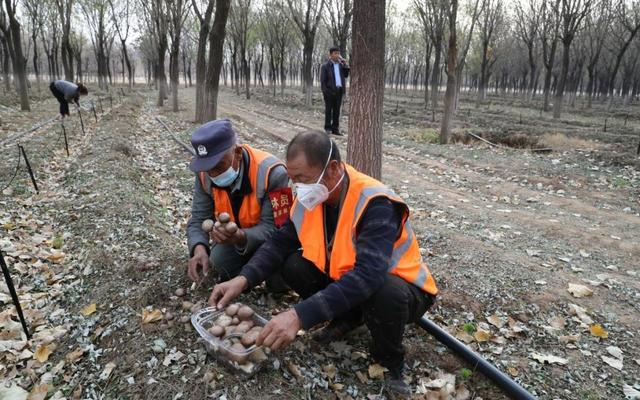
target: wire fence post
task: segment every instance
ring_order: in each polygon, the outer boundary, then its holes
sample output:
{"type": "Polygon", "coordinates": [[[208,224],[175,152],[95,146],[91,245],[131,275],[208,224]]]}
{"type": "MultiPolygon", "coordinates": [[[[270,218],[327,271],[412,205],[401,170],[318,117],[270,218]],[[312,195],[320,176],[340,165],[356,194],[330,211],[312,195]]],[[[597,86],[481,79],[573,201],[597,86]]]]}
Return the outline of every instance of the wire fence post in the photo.
{"type": "Polygon", "coordinates": [[[103,115],[104,113],[104,111],[101,98],[99,96],[98,98],[98,102],[100,109],[100,111],[103,115]]]}
{"type": "Polygon", "coordinates": [[[23,156],[32,182],[37,193],[39,194],[39,190],[31,167],[25,151],[23,146],[22,145],[18,145],[21,151],[23,156]]]}
{"type": "Polygon", "coordinates": [[[70,153],[69,154],[68,140],[65,125],[64,127],[64,123],[61,123],[62,130],[64,138],[66,153],[67,153],[67,157],[69,157],[70,153]]]}
{"type": "Polygon", "coordinates": [[[13,284],[13,281],[1,250],[0,251],[0,264],[3,272],[4,278],[10,293],[13,302],[27,339],[31,339],[31,334],[26,323],[19,300],[17,293],[13,284]]]}

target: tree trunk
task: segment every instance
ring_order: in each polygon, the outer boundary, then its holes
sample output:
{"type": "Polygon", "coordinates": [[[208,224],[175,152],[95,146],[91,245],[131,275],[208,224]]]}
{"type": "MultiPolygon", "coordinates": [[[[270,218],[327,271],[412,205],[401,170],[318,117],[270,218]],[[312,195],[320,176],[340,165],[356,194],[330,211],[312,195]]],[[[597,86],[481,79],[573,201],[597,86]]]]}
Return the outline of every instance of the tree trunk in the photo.
{"type": "Polygon", "coordinates": [[[206,89],[205,120],[214,120],[217,116],[217,101],[219,85],[219,78],[224,55],[223,48],[226,31],[225,27],[227,22],[230,6],[230,0],[216,0],[216,5],[213,25],[210,34],[209,57],[209,64],[207,69],[206,82],[206,89]]]}
{"type": "Polygon", "coordinates": [[[349,122],[349,133],[347,147],[347,161],[358,170],[377,179],[381,179],[383,120],[385,25],[385,0],[355,0],[353,10],[353,34],[351,74],[352,74],[349,122]]]}
{"type": "Polygon", "coordinates": [[[21,27],[15,15],[16,11],[13,7],[11,0],[5,0],[5,4],[9,23],[11,44],[9,45],[13,47],[13,69],[21,104],[21,111],[30,111],[30,107],[28,93],[28,89],[26,67],[26,61],[24,57],[21,41],[21,27]]]}
{"type": "Polygon", "coordinates": [[[570,56],[570,49],[571,41],[566,41],[568,42],[563,43],[563,53],[561,71],[560,77],[556,89],[554,105],[553,114],[553,119],[558,119],[561,117],[563,101],[564,92],[569,68],[570,56]]]}
{"type": "Polygon", "coordinates": [[[165,65],[165,59],[167,48],[167,41],[166,36],[162,35],[158,40],[158,45],[157,52],[158,58],[156,68],[156,76],[158,88],[158,93],[157,106],[161,108],[164,104],[164,100],[167,98],[168,92],[167,81],[165,65]]]}
{"type": "Polygon", "coordinates": [[[451,135],[451,128],[455,112],[455,103],[457,88],[456,78],[457,78],[457,65],[458,58],[456,25],[458,0],[450,0],[449,21],[449,41],[447,55],[447,83],[444,102],[444,114],[441,122],[440,139],[440,144],[449,144],[451,135]]]}
{"type": "Polygon", "coordinates": [[[303,67],[302,71],[303,77],[303,87],[305,91],[305,105],[310,108],[312,104],[313,77],[312,73],[313,59],[313,52],[315,37],[310,35],[305,38],[303,49],[303,67]]]}
{"type": "Polygon", "coordinates": [[[432,73],[431,80],[431,106],[434,111],[437,107],[439,86],[440,80],[440,69],[442,50],[442,38],[441,36],[436,39],[434,46],[435,55],[434,60],[432,73]]]}
{"type": "Polygon", "coordinates": [[[207,42],[209,38],[210,24],[214,5],[214,1],[209,1],[204,15],[200,20],[200,29],[198,39],[198,44],[196,58],[196,98],[195,121],[200,123],[204,122],[204,115],[205,111],[204,107],[206,103],[205,98],[205,83],[207,70],[206,63],[206,56],[207,42]]]}

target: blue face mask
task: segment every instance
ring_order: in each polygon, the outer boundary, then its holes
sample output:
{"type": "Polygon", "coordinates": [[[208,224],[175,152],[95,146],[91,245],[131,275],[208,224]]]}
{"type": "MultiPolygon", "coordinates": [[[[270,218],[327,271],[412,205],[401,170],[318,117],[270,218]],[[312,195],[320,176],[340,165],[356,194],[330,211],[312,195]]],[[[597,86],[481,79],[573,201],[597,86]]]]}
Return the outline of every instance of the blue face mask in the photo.
{"type": "Polygon", "coordinates": [[[237,178],[240,172],[234,169],[233,168],[233,161],[232,165],[224,172],[215,177],[211,177],[212,182],[219,187],[230,187],[237,178]]]}

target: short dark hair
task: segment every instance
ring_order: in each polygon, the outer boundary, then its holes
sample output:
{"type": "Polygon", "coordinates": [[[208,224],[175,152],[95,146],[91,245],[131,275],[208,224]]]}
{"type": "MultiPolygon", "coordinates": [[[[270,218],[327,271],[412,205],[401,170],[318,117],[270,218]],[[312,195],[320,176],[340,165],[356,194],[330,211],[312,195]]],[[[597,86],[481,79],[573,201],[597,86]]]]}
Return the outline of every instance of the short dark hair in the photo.
{"type": "Polygon", "coordinates": [[[84,85],[81,83],[77,83],[78,89],[78,93],[83,95],[87,95],[88,93],[88,88],[84,85]]]}
{"type": "Polygon", "coordinates": [[[341,161],[340,153],[337,145],[325,132],[314,130],[298,133],[290,142],[287,147],[286,154],[286,159],[290,160],[294,158],[301,152],[304,154],[309,166],[323,168],[327,162],[327,158],[331,149],[331,156],[330,160],[334,160],[341,161]]]}
{"type": "Polygon", "coordinates": [[[335,46],[329,49],[329,54],[333,53],[334,52],[341,52],[340,48],[335,46]]]}

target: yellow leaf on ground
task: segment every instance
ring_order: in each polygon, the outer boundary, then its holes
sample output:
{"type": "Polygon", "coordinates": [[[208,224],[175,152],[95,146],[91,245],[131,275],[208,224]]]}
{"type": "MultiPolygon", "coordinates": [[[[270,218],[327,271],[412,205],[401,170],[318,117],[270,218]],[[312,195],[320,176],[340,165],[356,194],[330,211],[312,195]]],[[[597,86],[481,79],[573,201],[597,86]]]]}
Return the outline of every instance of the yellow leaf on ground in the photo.
{"type": "Polygon", "coordinates": [[[488,322],[498,328],[502,328],[503,325],[504,327],[505,322],[502,318],[495,314],[492,315],[486,318],[488,322]]]}
{"type": "Polygon", "coordinates": [[[145,324],[151,323],[159,321],[163,319],[163,315],[161,311],[159,309],[155,309],[151,311],[145,310],[143,310],[142,317],[142,323],[145,324]]]}
{"type": "Polygon", "coordinates": [[[81,310],[81,314],[85,316],[88,316],[92,314],[96,311],[97,307],[96,303],[93,303],[85,307],[81,310]]]}
{"type": "Polygon", "coordinates": [[[57,252],[54,252],[46,258],[55,263],[57,263],[61,261],[65,256],[65,253],[61,251],[57,252]]]}
{"type": "Polygon", "coordinates": [[[377,364],[371,364],[368,369],[368,373],[370,378],[373,379],[383,379],[385,371],[389,371],[387,369],[376,363],[377,364]]]}
{"type": "Polygon", "coordinates": [[[604,339],[608,338],[608,332],[599,324],[595,324],[590,327],[590,331],[591,335],[604,339]]]}
{"type": "Polygon", "coordinates": [[[593,291],[589,288],[586,286],[578,284],[575,284],[569,283],[567,290],[570,294],[571,293],[574,297],[579,298],[592,295],[593,291]]]}
{"type": "Polygon", "coordinates": [[[491,334],[487,331],[480,329],[478,329],[473,335],[476,341],[479,342],[485,342],[490,340],[491,336],[491,334]]]}
{"type": "Polygon", "coordinates": [[[322,369],[327,375],[328,378],[332,380],[334,379],[337,373],[337,369],[334,364],[330,364],[323,366],[322,369]]]}
{"type": "Polygon", "coordinates": [[[27,400],[44,400],[46,397],[48,393],[51,388],[49,384],[43,384],[36,386],[32,389],[27,398],[27,400]]]}
{"type": "Polygon", "coordinates": [[[47,361],[52,351],[47,345],[43,345],[39,347],[38,348],[34,354],[33,357],[40,362],[43,363],[47,361]]]}

